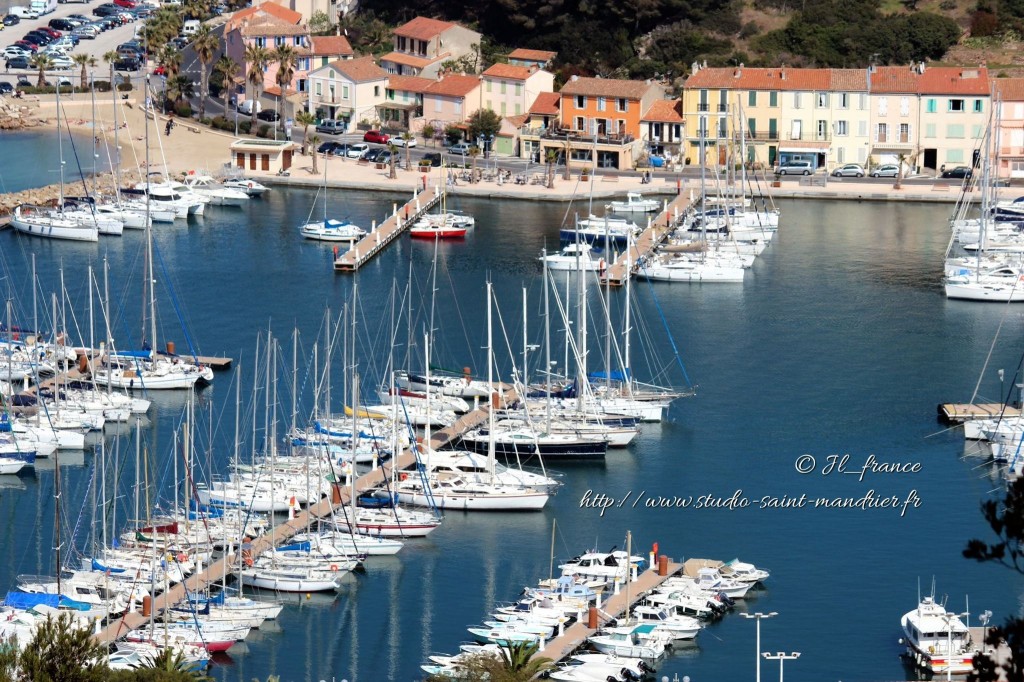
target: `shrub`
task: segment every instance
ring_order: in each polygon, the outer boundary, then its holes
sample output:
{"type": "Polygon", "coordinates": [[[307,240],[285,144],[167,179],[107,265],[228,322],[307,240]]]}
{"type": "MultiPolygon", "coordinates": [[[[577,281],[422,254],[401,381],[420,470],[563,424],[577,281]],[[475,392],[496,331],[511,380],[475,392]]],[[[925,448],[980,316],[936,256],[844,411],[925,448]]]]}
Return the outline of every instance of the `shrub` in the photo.
{"type": "Polygon", "coordinates": [[[264,138],[271,138],[271,126],[267,124],[259,124],[257,135],[264,138]]]}
{"type": "MultiPolygon", "coordinates": [[[[134,86],[129,82],[122,82],[117,85],[117,90],[120,92],[125,92],[132,91],[134,86]]],[[[109,90],[109,84],[108,87],[109,90]]]]}
{"type": "Polygon", "coordinates": [[[200,119],[200,123],[204,125],[211,125],[212,118],[208,117],[204,117],[200,119]]]}
{"type": "Polygon", "coordinates": [[[251,130],[251,122],[250,118],[245,120],[240,120],[238,124],[238,129],[240,134],[249,134],[251,130]]]}
{"type": "Polygon", "coordinates": [[[110,92],[111,88],[110,82],[106,80],[95,80],[93,83],[94,90],[98,92],[110,92]]]}
{"type": "Polygon", "coordinates": [[[192,114],[191,106],[187,103],[182,103],[175,106],[174,110],[177,116],[183,118],[191,118],[192,114]]]}

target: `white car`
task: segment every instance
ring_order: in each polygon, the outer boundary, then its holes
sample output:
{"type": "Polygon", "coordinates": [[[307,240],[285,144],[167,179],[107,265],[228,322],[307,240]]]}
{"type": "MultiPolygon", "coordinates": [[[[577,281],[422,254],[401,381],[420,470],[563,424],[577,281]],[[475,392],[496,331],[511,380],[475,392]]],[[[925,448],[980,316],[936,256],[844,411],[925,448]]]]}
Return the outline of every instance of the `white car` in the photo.
{"type": "Polygon", "coordinates": [[[358,143],[353,143],[349,144],[345,152],[346,157],[351,158],[360,158],[363,154],[369,150],[369,145],[365,143],[360,142],[358,143]]]}
{"type": "Polygon", "coordinates": [[[389,142],[396,147],[417,147],[417,142],[415,137],[411,138],[407,141],[400,136],[395,136],[390,138],[389,142]]]}
{"type": "Polygon", "coordinates": [[[54,55],[50,57],[51,68],[54,70],[69,70],[73,68],[74,64],[70,59],[65,56],[54,55]]]}
{"type": "Polygon", "coordinates": [[[31,53],[23,48],[13,45],[6,48],[3,53],[4,59],[10,59],[16,57],[30,57],[31,53]]]}

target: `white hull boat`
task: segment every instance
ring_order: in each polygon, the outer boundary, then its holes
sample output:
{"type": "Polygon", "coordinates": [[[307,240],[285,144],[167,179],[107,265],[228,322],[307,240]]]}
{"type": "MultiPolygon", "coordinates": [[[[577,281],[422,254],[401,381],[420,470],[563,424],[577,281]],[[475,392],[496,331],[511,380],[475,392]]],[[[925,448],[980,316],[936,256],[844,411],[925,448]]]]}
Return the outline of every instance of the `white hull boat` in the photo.
{"type": "Polygon", "coordinates": [[[19,232],[36,236],[58,239],[77,241],[98,242],[98,230],[95,225],[90,226],[82,225],[73,220],[58,218],[33,211],[32,207],[22,206],[16,207],[11,220],[12,227],[19,232]]]}

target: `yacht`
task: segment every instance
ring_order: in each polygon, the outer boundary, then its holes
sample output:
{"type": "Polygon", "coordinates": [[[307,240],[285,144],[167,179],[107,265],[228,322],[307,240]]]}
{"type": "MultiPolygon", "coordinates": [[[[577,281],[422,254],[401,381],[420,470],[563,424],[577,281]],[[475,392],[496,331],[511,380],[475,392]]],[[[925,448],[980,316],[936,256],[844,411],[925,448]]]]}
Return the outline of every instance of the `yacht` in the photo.
{"type": "Polygon", "coordinates": [[[919,603],[916,609],[904,614],[901,620],[904,636],[901,642],[907,646],[907,654],[917,666],[933,674],[966,674],[972,671],[974,659],[977,650],[972,643],[969,631],[957,614],[948,613],[944,606],[935,602],[934,597],[928,596],[919,603]]]}
{"type": "Polygon", "coordinates": [[[184,185],[192,191],[210,198],[212,204],[227,206],[242,206],[251,199],[248,193],[240,189],[226,186],[217,182],[210,175],[190,173],[184,180],[184,185]]]}
{"type": "Polygon", "coordinates": [[[313,240],[324,241],[355,242],[366,236],[366,231],[360,227],[348,221],[331,219],[323,221],[308,223],[300,226],[299,230],[303,237],[313,240]]]}
{"type": "Polygon", "coordinates": [[[595,258],[592,254],[593,247],[586,242],[568,244],[559,253],[542,255],[539,259],[542,263],[546,263],[548,269],[554,271],[574,271],[599,272],[604,270],[606,266],[604,259],[600,257],[595,258]]]}

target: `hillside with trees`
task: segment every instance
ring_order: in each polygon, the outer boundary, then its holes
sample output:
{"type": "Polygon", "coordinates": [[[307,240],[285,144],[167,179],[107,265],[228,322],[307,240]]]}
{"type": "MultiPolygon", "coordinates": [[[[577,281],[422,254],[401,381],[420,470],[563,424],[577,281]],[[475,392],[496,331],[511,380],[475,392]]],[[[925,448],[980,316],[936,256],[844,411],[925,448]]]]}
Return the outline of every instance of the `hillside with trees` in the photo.
{"type": "Polygon", "coordinates": [[[874,64],[907,64],[912,61],[939,60],[966,36],[995,44],[1014,39],[1024,27],[1024,0],[762,0],[362,0],[358,16],[350,18],[350,34],[378,35],[380,25],[395,25],[420,15],[456,21],[480,31],[485,36],[481,50],[484,63],[496,62],[514,46],[557,51],[561,78],[575,73],[628,78],[657,77],[677,78],[686,74],[695,60],[713,66],[776,66],[856,68],[874,64]]]}

